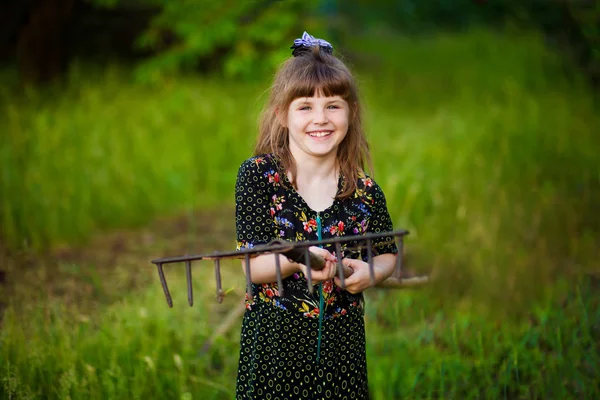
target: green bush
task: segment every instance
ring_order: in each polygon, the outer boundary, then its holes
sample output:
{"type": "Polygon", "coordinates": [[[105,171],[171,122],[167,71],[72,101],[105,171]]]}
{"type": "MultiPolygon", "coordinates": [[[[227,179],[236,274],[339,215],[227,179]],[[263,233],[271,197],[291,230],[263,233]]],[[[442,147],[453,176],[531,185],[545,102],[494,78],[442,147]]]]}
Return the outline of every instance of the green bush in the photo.
{"type": "Polygon", "coordinates": [[[234,78],[248,80],[256,80],[277,65],[290,54],[291,38],[299,37],[305,29],[315,26],[315,20],[311,16],[318,3],[295,0],[277,1],[222,1],[202,0],[193,2],[165,0],[152,2],[160,7],[160,11],[137,41],[141,48],[153,51],[154,55],[137,68],[137,77],[143,81],[155,81],[168,74],[201,70],[214,72],[221,71],[226,78],[234,78]]]}

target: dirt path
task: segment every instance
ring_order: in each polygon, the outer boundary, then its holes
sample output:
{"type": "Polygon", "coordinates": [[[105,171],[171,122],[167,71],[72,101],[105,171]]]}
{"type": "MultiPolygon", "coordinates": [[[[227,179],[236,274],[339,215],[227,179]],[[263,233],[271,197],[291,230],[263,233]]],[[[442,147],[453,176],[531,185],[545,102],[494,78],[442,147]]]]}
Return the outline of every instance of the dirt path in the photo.
{"type": "Polygon", "coordinates": [[[231,250],[235,240],[234,209],[214,210],[159,219],[140,229],[115,231],[94,236],[85,246],[60,248],[41,254],[22,252],[12,253],[0,247],[0,312],[10,303],[27,308],[28,304],[33,305],[49,298],[59,298],[62,303],[82,309],[111,303],[126,293],[145,287],[154,281],[155,271],[150,261],[155,258],[176,255],[205,253],[217,250],[231,250]]]}

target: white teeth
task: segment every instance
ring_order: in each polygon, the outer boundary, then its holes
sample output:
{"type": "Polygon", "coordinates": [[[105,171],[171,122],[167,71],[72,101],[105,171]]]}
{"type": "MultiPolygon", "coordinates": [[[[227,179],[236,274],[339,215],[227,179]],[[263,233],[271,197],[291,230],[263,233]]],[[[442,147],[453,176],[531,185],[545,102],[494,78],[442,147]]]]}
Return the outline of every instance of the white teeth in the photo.
{"type": "Polygon", "coordinates": [[[313,132],[308,134],[312,137],[323,137],[328,135],[332,133],[328,131],[326,132],[313,132]]]}

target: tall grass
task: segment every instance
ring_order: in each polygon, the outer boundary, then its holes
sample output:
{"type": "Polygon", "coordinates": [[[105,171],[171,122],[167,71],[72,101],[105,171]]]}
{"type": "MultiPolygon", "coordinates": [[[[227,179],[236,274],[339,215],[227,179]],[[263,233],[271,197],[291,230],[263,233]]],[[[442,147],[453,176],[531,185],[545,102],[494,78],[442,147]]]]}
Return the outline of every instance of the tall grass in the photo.
{"type": "Polygon", "coordinates": [[[452,298],[467,292],[497,308],[502,303],[513,309],[526,305],[532,294],[544,296],[554,278],[600,270],[595,257],[600,220],[595,210],[600,202],[600,165],[595,161],[600,145],[597,133],[600,126],[599,114],[593,98],[574,72],[564,73],[565,67],[535,35],[518,35],[509,40],[488,33],[476,32],[459,37],[444,37],[439,39],[401,40],[391,38],[358,45],[371,50],[381,66],[376,78],[365,73],[363,81],[369,112],[368,129],[375,155],[376,179],[384,187],[395,223],[411,231],[409,250],[413,249],[414,265],[434,269],[440,285],[430,285],[431,292],[453,307],[452,298]],[[514,295],[507,301],[507,293],[514,295]]]}
{"type": "Polygon", "coordinates": [[[192,308],[183,306],[187,301],[181,274],[170,273],[169,284],[174,288],[173,299],[178,308],[176,312],[167,307],[159,286],[151,287],[108,306],[94,315],[86,315],[65,307],[61,302],[51,300],[47,308],[36,307],[29,310],[27,319],[20,318],[12,308],[4,317],[3,328],[0,332],[2,369],[0,387],[1,399],[49,398],[58,399],[146,399],[150,398],[171,399],[196,399],[233,398],[234,386],[223,380],[223,376],[235,376],[237,365],[231,362],[237,344],[232,340],[221,340],[205,354],[200,352],[201,346],[210,336],[221,312],[232,305],[216,307],[213,295],[209,298],[199,281],[210,278],[204,274],[195,283],[195,293],[204,293],[192,308]]]}
{"type": "Polygon", "coordinates": [[[421,296],[404,297],[391,307],[384,301],[372,304],[373,314],[378,316],[378,322],[369,325],[371,351],[370,358],[377,365],[371,366],[370,383],[376,399],[407,398],[423,399],[440,398],[469,399],[549,399],[596,398],[600,393],[600,388],[595,377],[599,372],[600,360],[597,336],[600,332],[600,313],[597,299],[589,286],[584,284],[573,287],[564,303],[552,302],[531,308],[529,321],[519,324],[491,321],[476,314],[456,312],[449,315],[431,309],[431,304],[421,296]],[[413,307],[424,307],[428,312],[413,307]]]}
{"type": "MultiPolygon", "coordinates": [[[[412,231],[407,243],[409,267],[433,271],[433,283],[417,292],[369,292],[366,316],[371,390],[375,399],[406,398],[504,398],[508,399],[597,398],[600,390],[594,378],[599,372],[600,308],[591,286],[580,284],[579,275],[600,272],[597,250],[600,222],[594,210],[600,202],[600,168],[595,160],[599,148],[597,111],[591,95],[533,35],[501,35],[475,32],[415,40],[389,37],[354,42],[367,62],[356,60],[367,113],[366,123],[375,161],[375,179],[383,187],[395,225],[412,231]]],[[[0,146],[2,177],[2,234],[12,246],[43,246],[84,238],[97,230],[143,223],[154,216],[183,209],[231,206],[235,173],[240,161],[249,155],[255,135],[255,117],[262,98],[260,87],[187,77],[152,88],[130,85],[120,71],[90,79],[74,71],[65,94],[31,92],[28,97],[2,102],[8,129],[0,146]]],[[[60,299],[47,299],[48,306],[33,305],[21,316],[18,307],[10,307],[4,317],[0,339],[0,377],[6,398],[232,398],[236,365],[238,329],[221,340],[208,356],[196,353],[221,316],[212,309],[213,296],[196,287],[204,300],[187,309],[181,275],[174,274],[171,286],[175,295],[175,309],[167,309],[158,282],[88,316],[60,306],[60,299]]],[[[229,277],[243,291],[237,266],[229,277]]],[[[198,282],[212,281],[211,275],[200,276],[198,282]]]]}
{"type": "MultiPolygon", "coordinates": [[[[198,274],[195,285],[196,301],[194,307],[188,308],[183,274],[167,270],[175,308],[168,308],[158,283],[90,315],[67,309],[60,301],[51,298],[48,307],[33,307],[24,318],[11,309],[4,317],[0,337],[1,347],[0,398],[5,399],[155,399],[230,399],[234,397],[239,335],[239,324],[204,353],[201,348],[235,300],[232,295],[225,305],[217,306],[213,296],[202,283],[212,278],[210,268],[198,274]]],[[[370,293],[366,318],[369,379],[372,398],[383,400],[399,398],[420,399],[448,398],[463,399],[500,399],[597,398],[600,394],[596,377],[600,372],[600,305],[590,285],[583,283],[570,290],[564,302],[553,301],[531,308],[531,322],[518,324],[490,320],[473,313],[441,312],[424,293],[370,293]]],[[[231,271],[239,269],[227,267],[226,281],[240,286],[243,278],[231,276],[231,271]]]]}
{"type": "Polygon", "coordinates": [[[5,118],[0,147],[0,163],[3,176],[0,193],[2,235],[11,247],[41,249],[66,242],[78,242],[95,232],[117,227],[140,225],[159,215],[231,202],[232,180],[242,159],[247,156],[256,133],[257,89],[229,82],[190,78],[151,87],[140,87],[128,83],[128,72],[115,67],[89,77],[75,68],[71,73],[67,89],[58,96],[52,91],[31,91],[23,98],[14,99],[9,92],[4,93],[1,108],[5,118]]]}

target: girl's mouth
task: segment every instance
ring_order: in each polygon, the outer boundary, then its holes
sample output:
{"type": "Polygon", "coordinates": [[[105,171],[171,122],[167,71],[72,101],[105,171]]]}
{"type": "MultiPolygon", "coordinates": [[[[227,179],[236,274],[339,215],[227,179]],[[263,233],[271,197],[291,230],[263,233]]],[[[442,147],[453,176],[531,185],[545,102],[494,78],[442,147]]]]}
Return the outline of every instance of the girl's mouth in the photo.
{"type": "Polygon", "coordinates": [[[333,131],[315,131],[313,132],[308,132],[309,136],[317,138],[319,138],[331,135],[333,131]]]}

